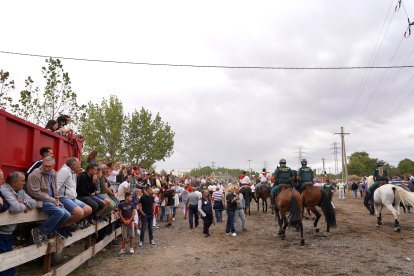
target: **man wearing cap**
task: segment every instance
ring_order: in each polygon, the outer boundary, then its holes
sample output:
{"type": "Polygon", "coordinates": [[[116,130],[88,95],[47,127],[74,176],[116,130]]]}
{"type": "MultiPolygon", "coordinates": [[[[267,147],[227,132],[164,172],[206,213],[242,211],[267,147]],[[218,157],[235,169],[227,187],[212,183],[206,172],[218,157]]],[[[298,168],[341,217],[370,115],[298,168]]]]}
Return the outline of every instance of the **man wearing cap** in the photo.
{"type": "Polygon", "coordinates": [[[293,175],[292,170],[288,167],[286,165],[286,159],[282,159],[279,161],[280,167],[277,167],[274,173],[275,180],[275,184],[272,189],[271,192],[271,202],[273,210],[275,210],[275,196],[276,194],[283,184],[291,184],[293,175]]]}
{"type": "Polygon", "coordinates": [[[300,193],[302,192],[305,186],[312,185],[313,183],[313,172],[311,168],[307,166],[307,161],[306,159],[302,159],[301,162],[302,167],[299,169],[298,174],[298,178],[300,185],[299,185],[296,187],[300,193]]]}

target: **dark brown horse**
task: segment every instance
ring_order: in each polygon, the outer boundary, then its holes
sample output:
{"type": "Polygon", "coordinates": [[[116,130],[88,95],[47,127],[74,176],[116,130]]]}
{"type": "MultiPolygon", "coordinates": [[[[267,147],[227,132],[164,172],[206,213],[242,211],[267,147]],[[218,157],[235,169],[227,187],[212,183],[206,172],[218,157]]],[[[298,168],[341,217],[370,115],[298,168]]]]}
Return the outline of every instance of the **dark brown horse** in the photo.
{"type": "Polygon", "coordinates": [[[251,215],[250,208],[250,206],[252,198],[252,191],[250,187],[248,186],[242,186],[240,189],[240,193],[244,195],[243,196],[245,201],[245,206],[244,211],[247,215],[247,211],[248,209],[248,214],[251,215]]]}
{"type": "Polygon", "coordinates": [[[259,211],[260,207],[260,199],[262,199],[262,210],[263,212],[267,212],[267,206],[268,206],[267,202],[267,198],[271,197],[270,196],[270,187],[267,185],[260,185],[255,191],[255,196],[257,203],[257,211],[259,211]]]}
{"type": "Polygon", "coordinates": [[[315,218],[314,225],[315,232],[319,232],[319,229],[317,225],[321,215],[316,208],[318,205],[322,210],[325,216],[325,219],[327,226],[326,232],[324,233],[325,237],[329,235],[330,227],[336,227],[336,218],[335,211],[331,203],[328,193],[320,187],[316,187],[312,185],[308,185],[310,186],[306,186],[301,195],[302,201],[303,206],[305,206],[315,214],[315,218]]]}
{"type": "Polygon", "coordinates": [[[279,226],[279,231],[278,236],[285,240],[285,231],[288,226],[296,228],[300,231],[301,243],[302,247],[305,243],[303,235],[302,212],[302,201],[300,195],[298,191],[292,188],[287,183],[280,188],[280,192],[275,196],[275,210],[276,216],[279,226]],[[290,215],[287,218],[287,213],[290,215]]]}

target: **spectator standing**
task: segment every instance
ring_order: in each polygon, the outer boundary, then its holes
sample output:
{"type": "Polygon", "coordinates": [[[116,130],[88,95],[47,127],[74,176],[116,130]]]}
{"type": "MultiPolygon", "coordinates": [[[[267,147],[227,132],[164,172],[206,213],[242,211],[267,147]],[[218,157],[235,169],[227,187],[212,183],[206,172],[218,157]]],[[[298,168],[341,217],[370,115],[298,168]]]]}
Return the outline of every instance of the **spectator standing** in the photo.
{"type": "Polygon", "coordinates": [[[141,197],[139,201],[138,208],[139,211],[142,216],[142,223],[140,239],[139,246],[143,245],[146,228],[148,225],[149,240],[151,245],[155,245],[155,243],[153,239],[153,233],[152,228],[154,209],[154,201],[153,192],[151,187],[146,187],[145,192],[141,197]]]}
{"type": "Polygon", "coordinates": [[[237,231],[237,223],[238,219],[240,219],[242,223],[242,227],[243,231],[247,231],[247,225],[246,218],[244,212],[245,205],[245,201],[242,193],[240,193],[240,188],[238,187],[235,188],[235,193],[238,198],[237,203],[237,207],[235,213],[235,217],[234,226],[236,233],[237,231]]]}
{"type": "MultiPolygon", "coordinates": [[[[63,205],[68,212],[71,213],[71,217],[66,221],[65,226],[68,226],[80,220],[89,216],[92,212],[92,208],[83,202],[77,199],[77,194],[76,190],[77,184],[77,179],[76,172],[80,170],[80,163],[78,159],[74,157],[68,159],[62,167],[57,173],[57,187],[59,196],[59,200],[63,205]]],[[[66,228],[66,235],[70,235],[70,230],[66,228]]]]}
{"type": "Polygon", "coordinates": [[[204,190],[202,198],[199,200],[198,205],[198,210],[200,213],[203,220],[203,233],[206,237],[210,236],[209,231],[210,226],[213,222],[213,210],[210,197],[210,194],[208,190],[204,190]]]}
{"type": "Polygon", "coordinates": [[[337,186],[339,193],[339,200],[345,200],[345,187],[346,187],[345,183],[342,182],[342,178],[339,183],[338,182],[337,186]]]}
{"type": "MultiPolygon", "coordinates": [[[[36,208],[37,204],[35,200],[28,196],[23,189],[25,182],[25,175],[20,172],[13,172],[8,175],[6,183],[2,186],[0,190],[5,199],[10,206],[9,212],[13,214],[20,213],[27,213],[31,209],[36,208]]],[[[17,224],[11,224],[0,226],[0,254],[12,251],[13,243],[13,233],[17,226],[17,224]]],[[[10,276],[15,275],[15,268],[10,268],[0,273],[0,275],[6,276],[10,276]]],[[[3,172],[1,172],[0,184],[4,183],[3,182],[3,172]]]]}
{"type": "Polygon", "coordinates": [[[186,211],[187,203],[188,199],[190,192],[189,194],[188,188],[186,185],[181,193],[182,207],[183,215],[185,215],[186,211]]]}
{"type": "Polygon", "coordinates": [[[367,189],[367,185],[365,180],[361,182],[361,186],[360,189],[361,197],[364,197],[367,189]]]}
{"type": "Polygon", "coordinates": [[[187,205],[188,209],[189,221],[190,229],[193,229],[193,219],[195,219],[195,227],[197,227],[199,223],[198,210],[198,202],[200,198],[195,189],[193,189],[190,193],[188,197],[187,205]]]}
{"type": "Polygon", "coordinates": [[[175,192],[170,188],[170,184],[165,187],[167,188],[165,192],[164,190],[164,195],[163,197],[165,201],[165,214],[167,217],[167,223],[166,227],[172,227],[172,212],[174,205],[174,196],[175,192]]]}
{"type": "Polygon", "coordinates": [[[123,182],[119,185],[118,190],[118,197],[122,198],[124,197],[126,192],[129,192],[130,188],[130,177],[129,175],[125,175],[123,179],[123,182]]]}
{"type": "Polygon", "coordinates": [[[91,151],[87,157],[87,164],[89,164],[98,165],[97,160],[96,161],[98,154],[98,152],[94,150],[95,151],[91,151]]]}
{"type": "Polygon", "coordinates": [[[352,182],[351,187],[352,192],[353,192],[354,199],[357,198],[358,186],[357,182],[353,181],[355,182],[352,182]]]}
{"type": "Polygon", "coordinates": [[[124,254],[126,245],[129,238],[129,251],[132,255],[134,252],[133,244],[136,242],[134,241],[135,235],[135,231],[134,218],[136,214],[135,204],[132,201],[132,195],[128,191],[125,195],[125,201],[119,204],[118,208],[119,215],[121,219],[122,223],[121,227],[122,233],[121,249],[119,254],[124,254]]]}
{"type": "Polygon", "coordinates": [[[226,231],[226,235],[228,235],[233,234],[231,235],[235,237],[237,236],[236,231],[234,227],[235,212],[237,208],[237,202],[238,198],[234,193],[235,191],[234,186],[230,186],[228,190],[228,193],[226,197],[227,209],[227,218],[226,231]]]}
{"type": "MultiPolygon", "coordinates": [[[[37,201],[42,211],[48,215],[48,219],[37,228],[32,229],[33,242],[38,246],[41,246],[42,242],[47,242],[47,236],[53,233],[69,219],[71,215],[63,206],[63,205],[59,200],[58,191],[56,183],[56,173],[53,169],[55,162],[55,158],[48,156],[43,159],[42,166],[34,170],[29,176],[27,183],[28,194],[37,201]]],[[[58,232],[61,237],[65,237],[66,236],[58,232]]]]}
{"type": "Polygon", "coordinates": [[[176,210],[178,207],[180,202],[179,197],[179,195],[175,190],[174,194],[174,198],[173,213],[173,221],[175,221],[176,214],[176,210]]]}
{"type": "Polygon", "coordinates": [[[223,222],[222,215],[225,203],[224,200],[224,196],[222,192],[221,193],[220,188],[217,184],[216,189],[216,190],[217,191],[213,192],[212,198],[213,196],[213,208],[215,211],[216,221],[219,222],[223,222]]]}

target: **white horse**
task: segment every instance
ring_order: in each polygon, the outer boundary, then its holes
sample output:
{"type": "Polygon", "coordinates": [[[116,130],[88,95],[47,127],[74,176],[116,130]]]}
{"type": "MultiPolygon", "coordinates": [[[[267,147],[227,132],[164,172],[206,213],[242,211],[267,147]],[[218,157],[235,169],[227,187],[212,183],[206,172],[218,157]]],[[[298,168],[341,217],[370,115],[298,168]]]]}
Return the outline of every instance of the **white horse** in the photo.
{"type": "Polygon", "coordinates": [[[400,228],[399,219],[400,211],[399,207],[401,202],[405,206],[411,205],[414,206],[414,194],[407,191],[400,187],[390,184],[384,184],[375,190],[374,195],[373,194],[375,212],[377,216],[377,228],[382,224],[382,218],[381,214],[383,206],[392,212],[395,222],[395,227],[393,231],[400,232],[400,228]]]}
{"type": "Polygon", "coordinates": [[[368,178],[367,176],[365,183],[366,181],[367,188],[368,188],[375,182],[373,177],[371,174],[368,178]]]}

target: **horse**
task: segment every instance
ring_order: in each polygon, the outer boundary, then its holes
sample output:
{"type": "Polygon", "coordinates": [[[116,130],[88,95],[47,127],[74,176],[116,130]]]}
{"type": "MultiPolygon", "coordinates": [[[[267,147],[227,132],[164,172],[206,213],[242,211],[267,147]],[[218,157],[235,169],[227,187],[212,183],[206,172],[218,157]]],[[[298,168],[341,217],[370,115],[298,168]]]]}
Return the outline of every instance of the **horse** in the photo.
{"type": "Polygon", "coordinates": [[[302,205],[305,206],[315,214],[314,228],[316,233],[318,233],[319,229],[317,225],[321,215],[316,208],[318,205],[322,210],[324,214],[327,227],[324,235],[327,236],[329,235],[330,227],[336,227],[336,218],[335,211],[331,203],[330,197],[327,192],[320,187],[310,185],[305,187],[305,188],[302,192],[301,197],[302,201],[302,205]]]}
{"type": "Polygon", "coordinates": [[[375,182],[373,176],[371,175],[368,177],[367,177],[365,181],[367,186],[367,189],[375,182]]]}
{"type": "MultiPolygon", "coordinates": [[[[407,191],[400,187],[390,184],[385,184],[375,189],[373,197],[373,203],[377,217],[377,227],[382,226],[382,217],[381,213],[384,206],[391,211],[394,217],[394,221],[395,225],[394,230],[396,232],[401,232],[399,218],[400,213],[399,209],[400,205],[400,202],[405,206],[411,205],[414,206],[414,194],[407,191]]],[[[373,204],[370,201],[369,204],[373,204]]]]}
{"type": "Polygon", "coordinates": [[[296,228],[300,231],[301,240],[300,245],[303,246],[305,242],[303,235],[302,212],[302,202],[301,197],[298,191],[292,188],[287,183],[280,188],[280,192],[275,196],[275,209],[276,217],[279,227],[279,231],[278,235],[281,239],[285,240],[285,231],[288,226],[296,228]],[[287,212],[289,212],[289,215],[287,219],[287,212]]]}
{"type": "Polygon", "coordinates": [[[259,211],[260,207],[260,199],[262,199],[262,210],[263,212],[267,212],[267,206],[268,206],[267,202],[267,198],[270,197],[270,190],[268,185],[267,184],[265,185],[259,185],[257,189],[256,187],[255,194],[255,195],[257,203],[257,211],[259,211]]]}
{"type": "Polygon", "coordinates": [[[248,214],[251,215],[250,208],[250,206],[252,198],[252,191],[251,187],[247,186],[242,186],[240,189],[240,193],[242,194],[245,201],[245,206],[244,211],[246,214],[248,209],[248,214]]]}

